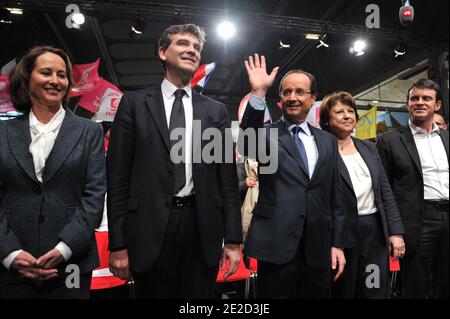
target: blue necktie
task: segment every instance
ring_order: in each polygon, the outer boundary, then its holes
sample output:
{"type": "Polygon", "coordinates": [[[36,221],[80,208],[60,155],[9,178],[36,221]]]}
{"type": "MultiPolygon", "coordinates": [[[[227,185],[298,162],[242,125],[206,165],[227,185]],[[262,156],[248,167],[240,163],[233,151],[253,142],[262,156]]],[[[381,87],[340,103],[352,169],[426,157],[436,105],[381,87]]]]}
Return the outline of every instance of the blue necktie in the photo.
{"type": "Polygon", "coordinates": [[[309,177],[309,171],[308,160],[306,150],[304,145],[302,141],[299,137],[298,135],[300,131],[304,133],[304,131],[301,127],[297,126],[292,127],[293,138],[294,136],[294,141],[298,149],[301,158],[304,164],[304,166],[309,177]]]}

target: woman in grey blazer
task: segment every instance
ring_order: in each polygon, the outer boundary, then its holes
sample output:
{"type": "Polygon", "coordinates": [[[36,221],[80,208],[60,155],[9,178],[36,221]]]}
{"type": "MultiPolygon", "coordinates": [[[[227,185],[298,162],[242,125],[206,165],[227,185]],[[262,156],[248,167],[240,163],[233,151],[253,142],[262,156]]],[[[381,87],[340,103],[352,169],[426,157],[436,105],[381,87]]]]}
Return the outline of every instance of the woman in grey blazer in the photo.
{"type": "Polygon", "coordinates": [[[98,266],[98,256],[95,241],[94,230],[101,220],[106,189],[105,166],[102,129],[96,123],[77,117],[61,105],[67,101],[73,80],[70,61],[66,53],[59,49],[41,46],[31,48],[17,64],[10,77],[10,96],[17,110],[24,113],[19,118],[0,123],[0,298],[89,298],[91,271],[98,266]]]}
{"type": "Polygon", "coordinates": [[[331,133],[337,137],[339,151],[338,166],[341,178],[342,202],[346,220],[347,246],[345,253],[347,264],[342,277],[333,287],[333,296],[339,298],[375,298],[379,299],[388,297],[389,253],[396,259],[404,255],[405,247],[403,239],[404,230],[398,209],[395,203],[394,197],[374,144],[352,137],[351,134],[355,128],[358,117],[354,99],[349,93],[341,91],[329,95],[324,98],[320,108],[320,122],[321,128],[331,133]]]}

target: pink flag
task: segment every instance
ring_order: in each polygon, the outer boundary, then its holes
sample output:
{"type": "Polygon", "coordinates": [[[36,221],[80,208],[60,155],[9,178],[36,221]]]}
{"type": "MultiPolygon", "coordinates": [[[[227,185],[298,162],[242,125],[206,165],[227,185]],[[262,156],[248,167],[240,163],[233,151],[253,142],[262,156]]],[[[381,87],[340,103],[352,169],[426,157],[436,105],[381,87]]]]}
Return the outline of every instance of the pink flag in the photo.
{"type": "Polygon", "coordinates": [[[216,66],[216,62],[215,62],[208,64],[204,64],[199,67],[195,73],[191,81],[191,85],[192,87],[199,86],[202,88],[206,87],[205,86],[216,66]]]}
{"type": "Polygon", "coordinates": [[[99,58],[95,62],[87,64],[74,64],[72,70],[73,70],[74,86],[71,91],[70,96],[77,96],[82,95],[95,89],[96,84],[99,80],[98,70],[99,62],[99,58]]]}
{"type": "Polygon", "coordinates": [[[8,76],[0,75],[0,113],[4,113],[12,111],[16,111],[10,99],[9,90],[9,80],[8,76]]]}
{"type": "Polygon", "coordinates": [[[15,66],[16,64],[16,59],[14,58],[2,67],[0,71],[0,75],[9,76],[9,75],[15,66]]]}
{"type": "Polygon", "coordinates": [[[315,101],[308,114],[306,120],[313,126],[317,128],[320,128],[320,105],[322,101],[315,101]]]}
{"type": "Polygon", "coordinates": [[[90,111],[90,112],[97,113],[97,119],[98,120],[108,120],[106,119],[98,118],[99,117],[107,117],[108,119],[113,119],[117,110],[118,103],[122,96],[122,92],[115,86],[109,82],[100,77],[98,82],[94,89],[90,92],[83,95],[80,99],[78,104],[82,107],[90,111]]]}

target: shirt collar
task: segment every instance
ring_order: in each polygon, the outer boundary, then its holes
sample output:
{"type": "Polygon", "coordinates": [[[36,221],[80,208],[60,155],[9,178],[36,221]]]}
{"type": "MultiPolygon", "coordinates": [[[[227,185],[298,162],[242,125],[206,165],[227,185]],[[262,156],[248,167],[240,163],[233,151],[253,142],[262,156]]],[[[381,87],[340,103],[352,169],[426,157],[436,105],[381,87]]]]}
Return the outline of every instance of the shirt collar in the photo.
{"type": "MultiPolygon", "coordinates": [[[[415,125],[411,120],[412,119],[408,119],[408,123],[410,128],[413,135],[422,134],[428,135],[428,133],[423,129],[415,125]]],[[[431,132],[430,135],[434,133],[440,134],[440,129],[437,125],[437,124],[433,122],[433,127],[431,132]]]]}
{"type": "MultiPolygon", "coordinates": [[[[168,80],[165,78],[162,83],[161,86],[162,91],[166,98],[171,98],[174,94],[175,92],[178,88],[168,80]]],[[[183,88],[185,90],[186,94],[187,97],[190,98],[192,97],[192,88],[190,84],[187,85],[187,86],[183,88]]]]}
{"type": "Polygon", "coordinates": [[[32,110],[30,110],[29,115],[29,120],[31,126],[31,122],[32,123],[39,126],[46,127],[55,126],[57,126],[62,123],[63,120],[66,112],[62,106],[61,104],[60,107],[58,111],[52,118],[49,122],[45,124],[39,121],[35,114],[34,114],[32,110]]]}
{"type": "MultiPolygon", "coordinates": [[[[297,126],[301,127],[305,134],[309,136],[313,135],[312,134],[309,127],[308,122],[305,120],[304,122],[298,125],[297,126]]],[[[289,132],[291,132],[293,127],[297,125],[293,124],[283,116],[282,119],[282,120],[288,128],[289,132]]]]}

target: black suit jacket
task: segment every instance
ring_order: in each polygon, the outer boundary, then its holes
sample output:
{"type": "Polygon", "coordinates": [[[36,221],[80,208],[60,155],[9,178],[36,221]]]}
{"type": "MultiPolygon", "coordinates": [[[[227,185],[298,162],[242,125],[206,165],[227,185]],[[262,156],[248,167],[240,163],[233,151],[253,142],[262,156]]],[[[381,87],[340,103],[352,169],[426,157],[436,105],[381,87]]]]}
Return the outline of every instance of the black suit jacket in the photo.
{"type": "MultiPolygon", "coordinates": [[[[378,141],[378,150],[397,203],[405,229],[405,240],[407,252],[413,252],[417,247],[421,236],[422,222],[422,215],[424,196],[424,188],[422,170],[419,156],[412,133],[408,125],[406,126],[381,135],[378,141]]],[[[449,131],[440,129],[440,135],[448,157],[449,151],[449,131]]]]}
{"type": "MultiPolygon", "coordinates": [[[[400,214],[396,205],[394,197],[383,167],[376,148],[375,144],[352,137],[355,146],[369,169],[372,181],[372,187],[375,198],[375,204],[378,211],[377,214],[382,226],[382,230],[387,244],[389,235],[404,234],[404,229],[401,221],[400,214]]],[[[338,164],[342,181],[343,209],[345,212],[349,247],[353,247],[358,240],[358,215],[357,200],[351,180],[350,176],[343,160],[340,156],[338,164]]]]}
{"type": "MultiPolygon", "coordinates": [[[[319,154],[316,166],[311,179],[307,175],[303,167],[301,159],[293,138],[282,120],[267,126],[265,139],[261,139],[264,143],[278,145],[278,168],[274,174],[259,174],[259,194],[258,201],[253,211],[253,216],[245,246],[246,254],[257,259],[277,264],[284,264],[289,262],[294,256],[299,246],[300,240],[304,239],[305,248],[304,252],[307,264],[313,267],[325,269],[330,267],[331,259],[331,247],[345,247],[344,227],[345,217],[338,201],[340,197],[340,181],[337,168],[338,151],[335,137],[328,133],[310,126],[319,154]],[[270,141],[272,137],[268,131],[273,128],[278,129],[278,141],[270,141]]],[[[242,129],[250,127],[256,128],[263,126],[264,111],[258,111],[249,106],[244,114],[241,124],[242,129]]],[[[260,162],[260,168],[265,164],[260,162]]]]}
{"type": "MultiPolygon", "coordinates": [[[[42,184],[36,177],[32,156],[29,150],[31,139],[28,114],[0,124],[0,261],[13,251],[23,249],[37,258],[55,247],[59,241],[64,241],[74,253],[67,263],[79,265],[81,273],[95,269],[98,265],[98,254],[93,230],[101,223],[106,187],[106,170],[102,131],[99,125],[89,120],[78,117],[66,109],[66,114],[52,150],[45,164],[42,184]]],[[[7,277],[0,268],[0,281],[7,277]]]]}
{"type": "MultiPolygon", "coordinates": [[[[110,247],[111,251],[127,248],[131,270],[142,273],[150,271],[160,252],[172,204],[174,175],[174,166],[170,158],[169,133],[160,85],[159,87],[127,93],[122,97],[111,131],[107,160],[108,180],[108,216],[110,247]]],[[[223,240],[238,243],[242,241],[239,192],[235,163],[202,163],[193,163],[193,179],[201,243],[206,261],[210,266],[218,266],[223,240]]],[[[230,127],[230,121],[224,104],[193,92],[193,120],[201,120],[201,134],[207,128],[216,128],[221,130],[224,136],[225,127],[230,127]]],[[[199,140],[193,132],[193,143],[199,140]]],[[[194,146],[193,153],[202,151],[194,146]]],[[[202,141],[202,148],[209,141],[202,141]]]]}

